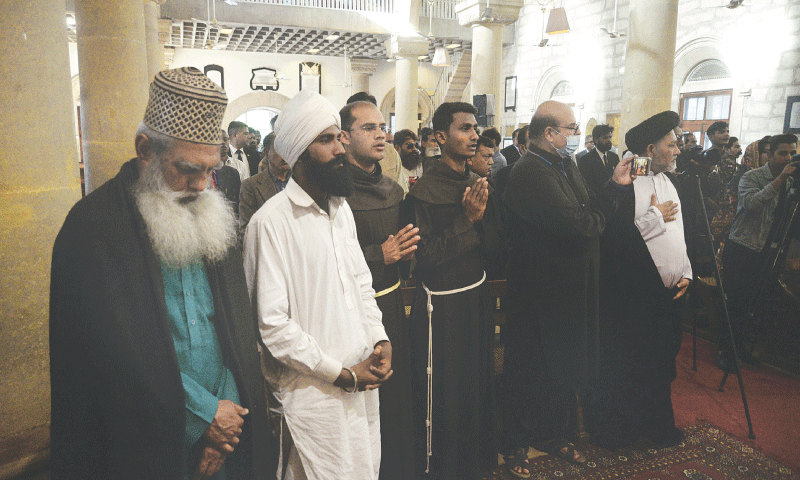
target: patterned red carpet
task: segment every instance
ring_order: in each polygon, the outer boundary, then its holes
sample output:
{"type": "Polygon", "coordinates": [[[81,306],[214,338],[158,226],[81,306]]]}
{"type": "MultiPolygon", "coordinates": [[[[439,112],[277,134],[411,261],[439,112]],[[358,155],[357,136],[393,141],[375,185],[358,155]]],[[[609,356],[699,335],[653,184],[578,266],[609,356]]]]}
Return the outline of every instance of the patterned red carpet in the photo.
{"type": "MultiPolygon", "coordinates": [[[[594,480],[665,480],[669,479],[708,480],[738,479],[747,480],[786,480],[799,478],[796,472],[768,458],[747,443],[723,432],[718,428],[708,424],[685,427],[686,438],[680,446],[659,450],[643,444],[615,452],[592,448],[586,451],[588,462],[583,466],[575,466],[549,455],[540,455],[530,460],[532,467],[532,480],[560,480],[571,479],[594,480]]],[[[502,480],[515,478],[499,466],[486,480],[502,480]]]]}

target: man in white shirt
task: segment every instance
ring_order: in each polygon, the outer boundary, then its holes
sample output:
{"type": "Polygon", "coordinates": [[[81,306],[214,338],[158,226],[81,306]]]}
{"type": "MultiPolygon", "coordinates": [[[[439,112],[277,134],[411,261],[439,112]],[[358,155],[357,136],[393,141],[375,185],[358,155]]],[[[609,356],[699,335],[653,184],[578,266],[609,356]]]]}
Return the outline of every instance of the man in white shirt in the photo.
{"type": "Polygon", "coordinates": [[[244,150],[245,147],[249,145],[250,139],[249,129],[247,125],[241,122],[234,121],[229,124],[228,130],[229,140],[229,149],[230,155],[227,160],[226,164],[236,168],[239,173],[242,182],[250,176],[250,169],[247,156],[244,150]]]}
{"type": "Polygon", "coordinates": [[[683,297],[692,279],[692,271],[687,254],[679,198],[672,173],[678,152],[674,130],[681,120],[676,112],[666,111],[651,117],[630,130],[625,137],[627,146],[638,156],[652,158],[650,175],[637,177],[620,200],[618,210],[608,218],[601,240],[600,289],[600,313],[601,377],[589,396],[587,406],[587,426],[594,445],[613,450],[630,445],[641,435],[660,447],[675,446],[683,439],[683,434],[675,425],[669,386],[676,376],[675,361],[682,339],[680,310],[683,297]]]}
{"type": "Polygon", "coordinates": [[[391,376],[391,349],[375,299],[371,274],[359,245],[353,214],[345,199],[353,190],[353,181],[340,139],[340,116],[331,103],[315,92],[303,90],[288,103],[275,124],[275,149],[292,168],[292,176],[285,189],[268,200],[252,217],[244,238],[245,275],[261,335],[262,364],[265,377],[283,409],[282,443],[294,441],[287,458],[282,457],[277,477],[291,479],[377,480],[380,466],[380,431],[378,391],[373,391],[391,376]]]}

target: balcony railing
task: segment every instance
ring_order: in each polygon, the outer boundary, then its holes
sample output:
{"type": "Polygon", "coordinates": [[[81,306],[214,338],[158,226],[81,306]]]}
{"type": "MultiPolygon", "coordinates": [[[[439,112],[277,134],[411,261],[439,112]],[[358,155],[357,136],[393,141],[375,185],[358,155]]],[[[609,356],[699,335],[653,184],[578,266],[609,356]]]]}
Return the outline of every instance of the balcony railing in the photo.
{"type": "MultiPolygon", "coordinates": [[[[238,0],[245,3],[252,3],[268,5],[274,5],[341,10],[382,13],[395,13],[395,0],[389,0],[238,0]]],[[[430,0],[416,0],[422,2],[422,17],[429,17],[432,13],[433,18],[450,20],[457,19],[454,6],[461,0],[434,0],[431,4],[430,0]]]]}
{"type": "Polygon", "coordinates": [[[463,0],[435,0],[431,2],[428,0],[422,0],[422,11],[421,16],[427,18],[431,16],[431,12],[433,18],[449,20],[456,20],[457,16],[455,13],[455,5],[463,0]]]}
{"type": "Polygon", "coordinates": [[[292,7],[302,7],[322,9],[343,10],[380,13],[395,13],[395,7],[394,0],[238,0],[243,2],[270,5],[276,5],[292,7]]]}

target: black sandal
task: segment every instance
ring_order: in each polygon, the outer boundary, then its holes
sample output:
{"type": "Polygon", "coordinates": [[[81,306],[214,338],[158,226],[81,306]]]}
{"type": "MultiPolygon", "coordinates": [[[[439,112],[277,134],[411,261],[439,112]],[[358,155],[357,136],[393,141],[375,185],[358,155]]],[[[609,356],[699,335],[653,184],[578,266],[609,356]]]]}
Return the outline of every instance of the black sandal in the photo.
{"type": "Polygon", "coordinates": [[[586,463],[587,459],[583,453],[579,452],[579,458],[575,458],[576,449],[575,445],[565,440],[560,442],[556,442],[554,447],[551,447],[548,453],[561,459],[576,465],[582,465],[586,463]],[[567,448],[566,452],[561,450],[567,448]]]}
{"type": "Polygon", "coordinates": [[[510,454],[504,455],[505,467],[509,473],[520,479],[529,479],[531,476],[531,467],[528,461],[527,452],[527,448],[522,447],[516,449],[510,454]],[[522,471],[527,469],[528,473],[522,471]],[[519,471],[514,470],[519,468],[519,471]]]}

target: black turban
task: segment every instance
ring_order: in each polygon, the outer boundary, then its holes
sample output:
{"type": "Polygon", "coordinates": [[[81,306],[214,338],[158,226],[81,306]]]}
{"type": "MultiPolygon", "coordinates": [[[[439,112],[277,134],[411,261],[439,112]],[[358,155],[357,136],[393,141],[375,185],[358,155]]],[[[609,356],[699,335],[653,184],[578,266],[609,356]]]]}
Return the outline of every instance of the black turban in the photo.
{"type": "Polygon", "coordinates": [[[648,145],[655,143],[680,124],[680,118],[678,113],[671,111],[665,111],[651,117],[637,125],[628,131],[625,136],[625,142],[628,148],[634,153],[640,156],[645,156],[648,145]]]}

